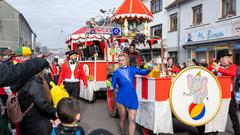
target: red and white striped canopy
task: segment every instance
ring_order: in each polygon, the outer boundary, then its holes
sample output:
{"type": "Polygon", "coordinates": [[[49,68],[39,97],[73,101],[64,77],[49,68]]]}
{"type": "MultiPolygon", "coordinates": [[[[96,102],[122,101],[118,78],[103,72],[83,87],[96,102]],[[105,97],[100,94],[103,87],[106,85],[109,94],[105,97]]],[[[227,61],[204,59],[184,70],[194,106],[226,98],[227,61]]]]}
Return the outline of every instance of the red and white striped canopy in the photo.
{"type": "Polygon", "coordinates": [[[132,19],[141,19],[149,22],[153,20],[153,16],[151,12],[149,10],[141,1],[142,0],[125,0],[124,2],[118,9],[112,17],[111,19],[112,21],[116,21],[118,20],[127,18],[132,19]]]}
{"type": "Polygon", "coordinates": [[[94,28],[90,28],[85,26],[86,27],[83,27],[72,33],[67,39],[66,43],[69,43],[71,40],[74,44],[75,43],[80,41],[81,42],[97,40],[102,40],[103,38],[107,39],[110,38],[111,29],[102,28],[98,27],[94,28]]]}

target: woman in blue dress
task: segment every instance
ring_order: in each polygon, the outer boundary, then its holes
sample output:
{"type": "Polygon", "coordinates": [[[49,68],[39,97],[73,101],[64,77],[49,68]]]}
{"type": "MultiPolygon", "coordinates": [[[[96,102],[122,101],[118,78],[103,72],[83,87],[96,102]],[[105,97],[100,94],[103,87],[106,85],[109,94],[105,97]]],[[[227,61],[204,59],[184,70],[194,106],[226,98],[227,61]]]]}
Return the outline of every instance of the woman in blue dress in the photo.
{"type": "Polygon", "coordinates": [[[126,134],[125,133],[125,121],[127,113],[128,113],[129,125],[129,135],[134,135],[135,131],[135,125],[136,113],[138,108],[139,102],[138,104],[138,99],[134,85],[134,80],[135,74],[146,75],[151,72],[149,71],[151,70],[142,70],[135,67],[129,66],[129,59],[127,54],[123,53],[118,56],[119,64],[119,68],[115,71],[114,71],[112,79],[112,90],[116,89],[116,84],[118,84],[118,91],[116,99],[118,111],[119,111],[120,119],[120,127],[122,135],[126,134]]]}

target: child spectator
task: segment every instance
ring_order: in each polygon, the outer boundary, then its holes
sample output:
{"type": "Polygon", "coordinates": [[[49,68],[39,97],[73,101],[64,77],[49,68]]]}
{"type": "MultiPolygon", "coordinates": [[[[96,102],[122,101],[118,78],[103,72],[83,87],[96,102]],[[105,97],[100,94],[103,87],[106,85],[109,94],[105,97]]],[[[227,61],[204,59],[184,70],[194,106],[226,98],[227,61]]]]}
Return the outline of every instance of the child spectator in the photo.
{"type": "Polygon", "coordinates": [[[57,113],[58,117],[61,122],[55,129],[54,128],[51,135],[85,135],[83,128],[78,125],[80,118],[80,105],[78,101],[76,99],[72,98],[64,98],[60,100],[57,106],[57,113]]]}

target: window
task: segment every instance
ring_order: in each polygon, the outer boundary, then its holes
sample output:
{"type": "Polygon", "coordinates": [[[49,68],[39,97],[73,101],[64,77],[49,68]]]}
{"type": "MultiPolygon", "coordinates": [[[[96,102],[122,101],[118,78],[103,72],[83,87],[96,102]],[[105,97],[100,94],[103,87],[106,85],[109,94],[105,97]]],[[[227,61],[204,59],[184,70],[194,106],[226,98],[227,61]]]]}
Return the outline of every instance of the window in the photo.
{"type": "Polygon", "coordinates": [[[151,32],[151,36],[157,36],[161,38],[162,38],[162,24],[158,24],[160,25],[152,26],[150,32],[151,32]]]}
{"type": "Polygon", "coordinates": [[[236,15],[236,0],[222,0],[222,18],[225,18],[229,16],[233,16],[236,15]]]}
{"type": "Polygon", "coordinates": [[[198,25],[202,23],[202,5],[198,5],[200,6],[193,7],[193,25],[198,25]]]}
{"type": "Polygon", "coordinates": [[[162,0],[152,0],[151,3],[151,11],[154,15],[154,13],[158,13],[158,12],[162,11],[162,4],[163,4],[162,0]]]}
{"type": "Polygon", "coordinates": [[[170,31],[177,31],[177,14],[174,14],[170,16],[170,31]]]}
{"type": "Polygon", "coordinates": [[[201,59],[205,59],[206,61],[206,51],[198,51],[196,52],[195,50],[195,57],[199,62],[201,59]]]}

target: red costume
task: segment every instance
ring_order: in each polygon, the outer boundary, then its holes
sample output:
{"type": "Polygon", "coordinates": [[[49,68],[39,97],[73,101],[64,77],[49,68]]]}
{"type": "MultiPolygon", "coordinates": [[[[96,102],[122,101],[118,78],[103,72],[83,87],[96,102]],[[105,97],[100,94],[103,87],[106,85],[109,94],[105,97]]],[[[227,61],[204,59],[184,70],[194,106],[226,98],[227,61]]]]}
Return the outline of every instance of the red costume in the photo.
{"type": "Polygon", "coordinates": [[[231,76],[232,80],[232,85],[234,85],[234,79],[237,75],[237,65],[235,64],[231,64],[230,66],[226,67],[225,68],[220,66],[217,72],[216,70],[215,72],[213,68],[213,64],[210,64],[208,67],[209,70],[214,72],[213,73],[218,76],[231,76]]]}
{"type": "Polygon", "coordinates": [[[172,73],[176,74],[180,72],[182,70],[174,64],[172,65],[174,66],[167,66],[167,75],[171,75],[172,73]]]}
{"type": "Polygon", "coordinates": [[[5,91],[3,87],[1,87],[0,90],[0,95],[6,95],[5,91]]]}
{"type": "MultiPolygon", "coordinates": [[[[60,75],[59,74],[58,85],[59,85],[64,81],[68,80],[71,81],[72,72],[70,66],[69,62],[65,62],[62,66],[62,69],[60,75]]],[[[87,79],[85,73],[81,64],[77,62],[76,61],[76,66],[74,72],[73,70],[74,80],[77,81],[83,80],[84,85],[86,86],[88,85],[87,83],[87,79]]]]}
{"type": "Polygon", "coordinates": [[[51,76],[53,79],[55,75],[56,77],[58,75],[60,71],[59,67],[54,64],[51,64],[52,71],[51,72],[51,76]]]}

